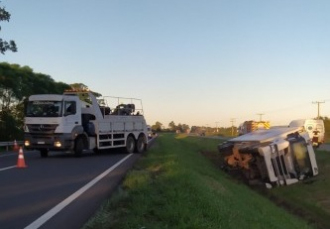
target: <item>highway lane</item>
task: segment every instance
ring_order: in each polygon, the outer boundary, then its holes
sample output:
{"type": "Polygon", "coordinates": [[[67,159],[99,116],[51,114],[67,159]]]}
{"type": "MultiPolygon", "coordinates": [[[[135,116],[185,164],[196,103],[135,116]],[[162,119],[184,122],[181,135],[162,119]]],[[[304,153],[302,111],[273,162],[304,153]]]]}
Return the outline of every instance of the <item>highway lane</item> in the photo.
{"type": "Polygon", "coordinates": [[[109,197],[111,193],[116,187],[123,177],[127,170],[131,168],[140,155],[135,153],[130,155],[114,151],[110,152],[104,152],[97,154],[92,153],[86,154],[80,158],[60,152],[53,153],[47,158],[41,158],[37,151],[24,152],[24,157],[27,168],[15,168],[18,156],[18,152],[0,153],[0,228],[5,229],[26,228],[80,228],[97,209],[105,198],[109,197]],[[120,164],[117,163],[122,160],[120,164]],[[96,178],[100,180],[93,180],[96,178]]]}

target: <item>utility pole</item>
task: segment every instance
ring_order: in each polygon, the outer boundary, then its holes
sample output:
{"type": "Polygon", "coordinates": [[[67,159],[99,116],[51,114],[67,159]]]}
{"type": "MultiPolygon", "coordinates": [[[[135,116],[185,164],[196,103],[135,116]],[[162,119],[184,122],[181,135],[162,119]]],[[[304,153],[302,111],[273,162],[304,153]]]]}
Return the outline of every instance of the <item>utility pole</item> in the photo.
{"type": "Polygon", "coordinates": [[[259,115],[259,120],[261,123],[262,119],[262,116],[265,114],[260,113],[256,114],[259,115]]]}
{"type": "Polygon", "coordinates": [[[320,119],[320,105],[321,103],[325,103],[325,101],[321,102],[320,101],[316,101],[311,103],[316,104],[317,104],[318,108],[317,119],[320,119]]]}
{"type": "Polygon", "coordinates": [[[234,127],[235,118],[231,118],[231,120],[230,121],[232,126],[231,127],[232,136],[234,136],[233,132],[235,131],[233,131],[234,127]]]}

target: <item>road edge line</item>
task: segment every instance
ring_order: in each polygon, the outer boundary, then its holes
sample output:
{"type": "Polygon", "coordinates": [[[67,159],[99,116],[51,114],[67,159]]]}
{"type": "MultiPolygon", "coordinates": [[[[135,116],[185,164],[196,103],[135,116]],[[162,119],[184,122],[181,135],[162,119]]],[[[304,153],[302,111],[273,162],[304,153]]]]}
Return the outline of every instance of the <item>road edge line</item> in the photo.
{"type": "Polygon", "coordinates": [[[133,155],[134,154],[129,154],[114,165],[106,170],[74,193],[61,202],[44,214],[29,225],[23,229],[36,229],[40,227],[64,208],[72,202],[90,188],[94,185],[100,180],[111,172],[127,159],[133,155]]]}
{"type": "Polygon", "coordinates": [[[17,167],[15,164],[14,166],[4,167],[5,168],[0,168],[0,171],[4,171],[10,169],[16,168],[17,167]]]}

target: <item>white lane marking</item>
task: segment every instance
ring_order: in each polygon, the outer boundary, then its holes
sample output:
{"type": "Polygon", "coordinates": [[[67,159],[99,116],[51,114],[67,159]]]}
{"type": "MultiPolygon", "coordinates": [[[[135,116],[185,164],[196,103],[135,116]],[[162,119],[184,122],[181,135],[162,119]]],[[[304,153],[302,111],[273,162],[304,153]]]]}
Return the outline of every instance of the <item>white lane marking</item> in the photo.
{"type": "Polygon", "coordinates": [[[51,209],[43,215],[26,227],[23,229],[36,229],[43,225],[43,224],[55,215],[81,195],[95,184],[100,180],[111,172],[117,167],[131,156],[134,154],[129,154],[124,158],[95,178],[77,191],[57,205],[51,209]]]}
{"type": "Polygon", "coordinates": [[[16,166],[12,166],[1,168],[0,167],[0,171],[8,170],[9,169],[15,168],[18,166],[14,165],[16,166]]]}

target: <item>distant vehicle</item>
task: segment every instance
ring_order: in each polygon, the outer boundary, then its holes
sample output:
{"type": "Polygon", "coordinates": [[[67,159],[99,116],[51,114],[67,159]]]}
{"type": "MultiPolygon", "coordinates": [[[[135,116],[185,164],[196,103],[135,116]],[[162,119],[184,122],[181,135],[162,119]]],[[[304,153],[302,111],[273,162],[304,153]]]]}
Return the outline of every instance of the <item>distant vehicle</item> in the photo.
{"type": "Polygon", "coordinates": [[[302,119],[298,120],[294,120],[290,122],[289,127],[302,127],[304,131],[306,131],[309,135],[309,136],[312,141],[314,147],[318,147],[322,144],[324,143],[325,133],[325,129],[323,120],[307,119],[302,119]]]}
{"type": "Polygon", "coordinates": [[[80,156],[84,150],[92,150],[97,151],[103,149],[120,148],[124,148],[127,153],[142,152],[146,149],[148,141],[147,125],[143,113],[141,100],[115,97],[104,97],[99,100],[90,91],[68,91],[61,95],[50,94],[32,95],[29,98],[25,116],[24,136],[25,140],[24,142],[26,149],[32,149],[39,150],[42,157],[47,157],[50,150],[62,150],[80,156]],[[126,101],[127,99],[130,103],[124,104],[118,101],[126,101]],[[137,103],[141,103],[139,108],[137,103]],[[113,109],[108,106],[111,105],[113,109]]]}
{"type": "Polygon", "coordinates": [[[246,121],[239,125],[238,130],[238,134],[239,136],[245,134],[255,131],[259,129],[269,129],[270,127],[270,122],[268,121],[256,121],[250,120],[252,121],[246,121]]]}
{"type": "Polygon", "coordinates": [[[289,185],[313,176],[318,175],[318,168],[314,151],[307,131],[301,131],[301,127],[280,127],[269,129],[257,130],[235,138],[231,139],[224,143],[218,145],[218,152],[222,155],[224,160],[223,168],[227,171],[240,171],[250,184],[257,183],[264,183],[267,188],[283,185],[289,185]]]}

